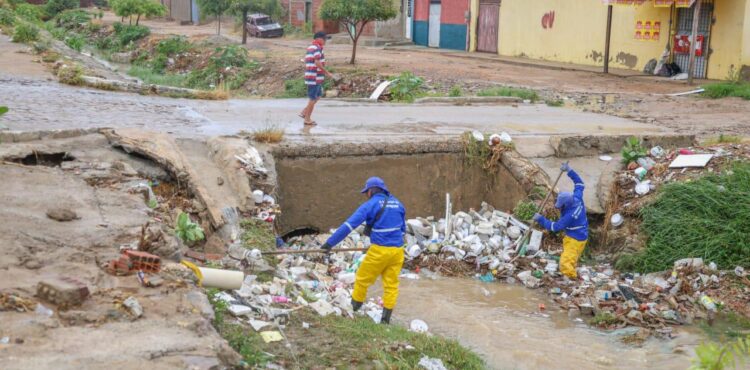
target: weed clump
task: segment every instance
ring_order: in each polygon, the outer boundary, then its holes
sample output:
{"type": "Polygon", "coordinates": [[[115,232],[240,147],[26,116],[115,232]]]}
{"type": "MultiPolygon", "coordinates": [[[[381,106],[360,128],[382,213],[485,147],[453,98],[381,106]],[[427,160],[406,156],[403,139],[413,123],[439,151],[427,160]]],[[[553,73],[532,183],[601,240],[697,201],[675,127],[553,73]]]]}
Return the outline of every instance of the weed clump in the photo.
{"type": "Polygon", "coordinates": [[[285,133],[283,128],[279,128],[279,127],[275,125],[272,125],[256,130],[252,133],[253,140],[257,142],[266,143],[276,143],[281,142],[283,138],[285,133]]]}
{"type": "Polygon", "coordinates": [[[56,73],[59,81],[62,83],[70,85],[79,86],[84,84],[83,77],[83,71],[81,67],[77,65],[63,65],[58,68],[56,73]]]}
{"type": "Polygon", "coordinates": [[[513,211],[514,216],[523,221],[527,221],[531,220],[534,215],[537,211],[537,206],[534,201],[528,200],[520,200],[516,206],[513,211]]]}
{"type": "Polygon", "coordinates": [[[707,261],[714,261],[722,270],[738,266],[750,267],[750,162],[736,162],[721,174],[711,174],[690,182],[678,182],[665,185],[655,201],[641,210],[643,220],[642,227],[648,238],[646,249],[638,254],[632,255],[619,265],[627,264],[635,270],[644,272],[659,271],[670,268],[675,260],[683,258],[700,257],[707,261]]]}
{"type": "Polygon", "coordinates": [[[228,90],[235,90],[242,86],[250,76],[256,64],[250,61],[246,49],[240,46],[234,45],[223,46],[216,48],[208,60],[205,66],[195,69],[188,75],[187,82],[188,86],[195,88],[206,89],[211,89],[223,84],[228,90]]]}
{"type": "Polygon", "coordinates": [[[637,137],[631,137],[627,139],[626,143],[621,150],[622,162],[625,165],[635,162],[639,159],[647,156],[648,154],[645,148],[637,137]]]}
{"type": "Polygon", "coordinates": [[[463,92],[460,86],[456,85],[454,85],[449,91],[448,96],[451,97],[459,97],[463,95],[463,92]]]}
{"type": "Polygon", "coordinates": [[[285,91],[278,97],[283,98],[301,98],[307,96],[307,88],[304,79],[291,79],[284,82],[285,91]]]}
{"type": "Polygon", "coordinates": [[[15,23],[15,17],[12,11],[8,10],[9,9],[0,8],[0,26],[13,26],[15,23]]]}
{"type": "Polygon", "coordinates": [[[25,20],[33,22],[40,22],[45,16],[45,11],[41,6],[25,3],[20,4],[16,5],[15,12],[19,17],[25,20]]]}

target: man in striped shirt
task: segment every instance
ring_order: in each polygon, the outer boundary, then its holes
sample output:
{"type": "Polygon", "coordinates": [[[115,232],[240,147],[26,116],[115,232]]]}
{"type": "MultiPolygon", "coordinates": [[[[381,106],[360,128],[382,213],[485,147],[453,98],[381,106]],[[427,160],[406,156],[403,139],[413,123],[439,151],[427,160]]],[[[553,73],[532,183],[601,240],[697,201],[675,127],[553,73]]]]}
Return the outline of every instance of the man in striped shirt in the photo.
{"type": "Polygon", "coordinates": [[[324,32],[317,32],[311,45],[306,49],[305,64],[305,73],[304,77],[307,88],[307,92],[309,100],[307,105],[300,114],[300,117],[304,118],[304,125],[317,125],[311,118],[315,105],[322,96],[324,92],[322,86],[326,75],[332,79],[332,75],[325,68],[325,57],[323,51],[324,46],[328,37],[324,32]]]}

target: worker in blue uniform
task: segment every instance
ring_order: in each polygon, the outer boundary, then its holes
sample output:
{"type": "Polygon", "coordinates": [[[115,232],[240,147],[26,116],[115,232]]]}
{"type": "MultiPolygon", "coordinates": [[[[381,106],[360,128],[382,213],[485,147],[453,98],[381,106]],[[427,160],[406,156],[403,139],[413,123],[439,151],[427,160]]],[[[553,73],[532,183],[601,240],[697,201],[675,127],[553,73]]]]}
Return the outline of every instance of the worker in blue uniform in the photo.
{"type": "Polygon", "coordinates": [[[368,198],[331,236],[322,247],[328,251],[343,240],[347,235],[364,222],[366,224],[365,235],[369,235],[371,244],[362,263],[357,270],[351,302],[355,312],[359,309],[366,298],[367,290],[376,280],[378,276],[382,276],[384,293],[383,300],[383,314],[380,323],[389,324],[392,312],[396,304],[399,292],[399,277],[404,260],[404,234],[406,230],[405,217],[405,209],[401,202],[391,194],[383,180],[378,177],[372,177],[367,180],[362,191],[368,198]]]}
{"type": "Polygon", "coordinates": [[[563,250],[560,260],[560,272],[564,275],[572,279],[577,279],[576,265],[583,252],[587,242],[588,236],[588,222],[586,213],[586,209],[583,198],[584,184],[582,178],[565,162],[561,167],[561,171],[567,172],[568,176],[574,183],[574,192],[560,192],[556,200],[555,207],[560,209],[561,217],[556,221],[552,222],[537,212],[532,219],[549,231],[555,232],[564,231],[565,235],[563,239],[563,250]]]}

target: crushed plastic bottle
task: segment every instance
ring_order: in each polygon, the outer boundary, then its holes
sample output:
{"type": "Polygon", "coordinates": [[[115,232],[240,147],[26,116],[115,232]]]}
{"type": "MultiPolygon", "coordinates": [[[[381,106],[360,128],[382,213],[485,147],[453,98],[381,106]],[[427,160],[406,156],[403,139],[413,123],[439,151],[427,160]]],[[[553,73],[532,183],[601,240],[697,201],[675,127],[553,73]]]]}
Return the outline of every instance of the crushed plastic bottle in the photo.
{"type": "Polygon", "coordinates": [[[702,304],[708,311],[715,312],[717,311],[717,306],[714,300],[707,295],[705,295],[705,294],[701,296],[700,300],[702,304]]]}

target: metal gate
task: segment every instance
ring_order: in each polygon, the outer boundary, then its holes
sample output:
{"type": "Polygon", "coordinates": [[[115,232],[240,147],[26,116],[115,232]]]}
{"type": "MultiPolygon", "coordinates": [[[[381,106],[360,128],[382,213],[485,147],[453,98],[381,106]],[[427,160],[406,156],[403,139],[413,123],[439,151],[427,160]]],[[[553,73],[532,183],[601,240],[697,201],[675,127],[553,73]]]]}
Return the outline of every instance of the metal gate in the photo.
{"type": "MultiPolygon", "coordinates": [[[[698,35],[703,37],[703,41],[700,50],[701,55],[695,57],[695,70],[692,77],[699,78],[706,78],[708,65],[710,33],[712,22],[714,6],[714,0],[698,0],[702,1],[698,29],[698,35]]],[[[694,12],[694,8],[678,8],[677,23],[678,21],[676,37],[690,36],[692,32],[692,28],[694,12]]],[[[687,72],[689,68],[689,60],[690,56],[689,52],[685,53],[674,53],[674,62],[680,67],[683,72],[687,72]]],[[[694,3],[693,7],[697,6],[694,3]]]]}
{"type": "Polygon", "coordinates": [[[477,51],[484,52],[497,53],[498,49],[499,16],[500,6],[500,0],[480,0],[478,17],[477,32],[477,51]]]}
{"type": "Polygon", "coordinates": [[[441,11],[441,3],[434,0],[432,0],[429,6],[428,39],[428,47],[439,47],[440,43],[441,11]]]}

